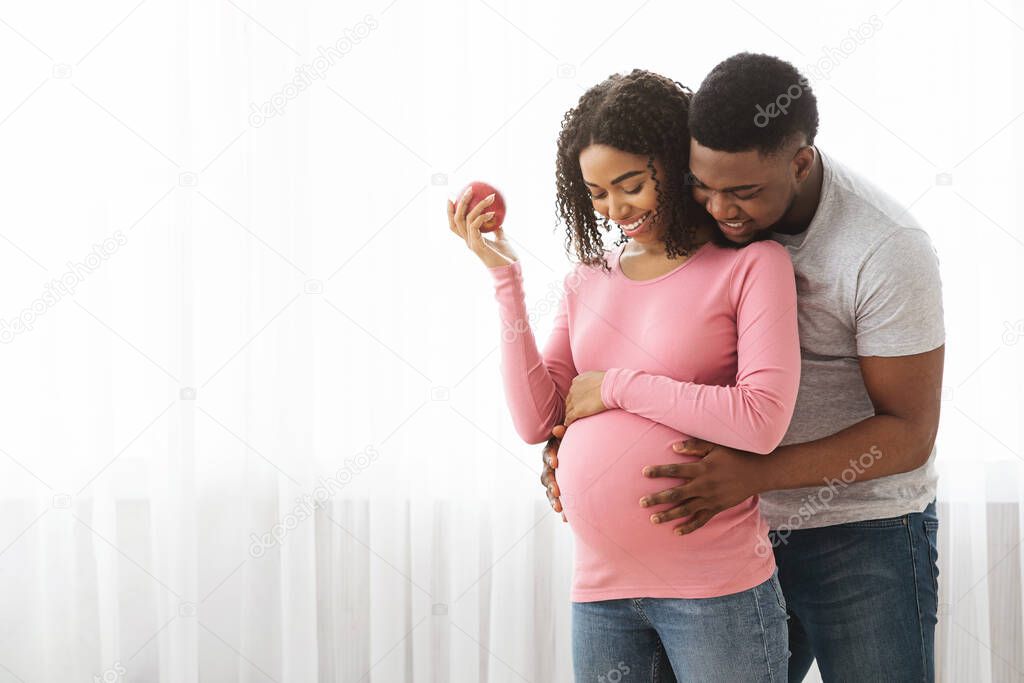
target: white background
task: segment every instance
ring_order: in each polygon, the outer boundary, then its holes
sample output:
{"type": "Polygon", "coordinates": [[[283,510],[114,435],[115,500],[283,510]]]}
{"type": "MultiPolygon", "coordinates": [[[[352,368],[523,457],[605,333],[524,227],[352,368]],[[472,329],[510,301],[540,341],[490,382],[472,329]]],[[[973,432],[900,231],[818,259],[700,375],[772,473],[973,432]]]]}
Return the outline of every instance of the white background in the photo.
{"type": "Polygon", "coordinates": [[[539,484],[540,448],[521,444],[505,410],[497,364],[498,322],[489,275],[447,228],[443,202],[463,181],[480,177],[501,187],[510,205],[506,228],[521,257],[539,340],[548,334],[552,297],[569,265],[554,212],[554,146],[562,115],[588,87],[615,72],[643,66],[696,88],[711,66],[739,50],[767,52],[788,59],[809,74],[821,108],[820,146],[897,196],[929,231],[941,258],[948,350],[940,448],[941,581],[938,670],[944,681],[1024,679],[1021,595],[1024,302],[1022,205],[1024,118],[1024,3],[1004,0],[935,3],[913,0],[887,3],[449,2],[270,3],[228,0],[103,3],[0,3],[0,378],[0,681],[314,681],[562,681],[570,679],[568,600],[572,535],[547,507],[539,484]],[[281,96],[290,79],[344,37],[344,49],[308,88],[281,96]],[[337,485],[315,519],[288,518],[300,499],[332,475],[337,485]],[[295,525],[268,547],[254,541],[286,521],[295,525]],[[75,290],[45,302],[49,283],[66,278],[75,290]],[[882,27],[858,42],[849,35],[875,16],[882,27]],[[267,100],[281,105],[274,117],[251,116],[267,100]],[[31,329],[13,331],[24,314],[31,329]]]}

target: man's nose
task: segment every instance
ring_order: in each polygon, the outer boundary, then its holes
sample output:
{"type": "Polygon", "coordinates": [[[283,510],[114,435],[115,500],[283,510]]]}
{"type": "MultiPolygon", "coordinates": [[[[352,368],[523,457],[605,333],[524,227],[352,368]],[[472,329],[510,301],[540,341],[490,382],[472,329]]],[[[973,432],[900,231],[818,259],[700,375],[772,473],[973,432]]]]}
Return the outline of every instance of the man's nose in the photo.
{"type": "Polygon", "coordinates": [[[735,207],[732,203],[729,198],[722,193],[716,192],[710,192],[705,205],[706,210],[717,220],[727,221],[735,219],[735,207]]]}

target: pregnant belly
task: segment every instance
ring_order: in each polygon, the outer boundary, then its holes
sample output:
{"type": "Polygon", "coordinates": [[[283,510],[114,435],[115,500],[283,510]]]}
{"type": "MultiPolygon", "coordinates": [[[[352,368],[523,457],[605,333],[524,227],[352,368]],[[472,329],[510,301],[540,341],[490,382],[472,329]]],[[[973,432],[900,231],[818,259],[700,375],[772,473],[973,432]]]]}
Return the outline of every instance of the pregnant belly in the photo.
{"type": "Polygon", "coordinates": [[[672,444],[689,438],[676,430],[621,410],[610,410],[573,422],[559,446],[557,477],[562,504],[576,540],[573,600],[605,599],[610,589],[618,598],[629,592],[652,597],[705,597],[743,590],[763,581],[775,565],[765,542],[767,529],[760,517],[755,497],[723,512],[698,531],[684,536],[675,535],[674,528],[684,520],[674,520],[657,525],[650,522],[651,514],[671,508],[671,503],[644,508],[638,503],[642,497],[680,484],[681,480],[643,477],[643,466],[695,461],[694,456],[682,456],[672,451],[672,444]]]}

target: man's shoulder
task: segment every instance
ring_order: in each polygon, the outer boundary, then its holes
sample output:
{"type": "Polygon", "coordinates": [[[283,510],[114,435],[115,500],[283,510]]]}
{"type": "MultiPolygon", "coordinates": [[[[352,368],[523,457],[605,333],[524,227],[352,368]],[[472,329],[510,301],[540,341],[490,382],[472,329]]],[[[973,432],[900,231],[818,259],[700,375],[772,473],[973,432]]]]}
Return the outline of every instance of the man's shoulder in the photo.
{"type": "Polygon", "coordinates": [[[822,153],[823,162],[830,170],[831,187],[828,198],[837,212],[855,228],[854,233],[868,239],[885,237],[902,228],[920,228],[908,206],[898,200],[878,185],[867,175],[848,166],[835,158],[822,153]]]}
{"type": "Polygon", "coordinates": [[[846,166],[839,161],[823,153],[822,157],[826,172],[819,208],[806,235],[796,240],[783,236],[776,238],[791,249],[798,268],[817,267],[833,270],[841,264],[855,272],[868,256],[892,241],[894,236],[907,231],[920,231],[927,240],[927,235],[905,206],[879,187],[867,176],[846,166]]]}

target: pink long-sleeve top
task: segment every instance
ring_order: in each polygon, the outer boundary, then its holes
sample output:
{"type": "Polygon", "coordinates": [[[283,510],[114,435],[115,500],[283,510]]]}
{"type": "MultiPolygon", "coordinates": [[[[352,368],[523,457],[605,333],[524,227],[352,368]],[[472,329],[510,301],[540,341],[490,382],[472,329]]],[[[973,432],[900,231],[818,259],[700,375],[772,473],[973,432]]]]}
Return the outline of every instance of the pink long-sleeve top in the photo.
{"type": "Polygon", "coordinates": [[[799,381],[800,363],[794,270],[784,246],[764,240],[737,250],[705,244],[673,271],[649,280],[632,280],[624,274],[618,261],[625,244],[605,254],[612,272],[578,264],[563,280],[563,294],[550,336],[540,352],[529,324],[520,263],[491,268],[501,319],[501,366],[506,397],[517,433],[528,443],[543,443],[564,417],[564,403],[574,376],[587,371],[605,371],[600,396],[608,410],[574,421],[559,446],[557,477],[562,505],[575,537],[572,600],[581,602],[634,597],[677,598],[715,597],[746,590],[768,579],[776,566],[756,495],[717,515],[703,527],[683,537],[672,532],[680,520],[654,525],[649,516],[673,505],[639,506],[641,497],[676,485],[677,480],[644,478],[643,466],[697,460],[674,452],[671,445],[692,436],[746,451],[769,454],[782,439],[793,412],[799,381]]]}

